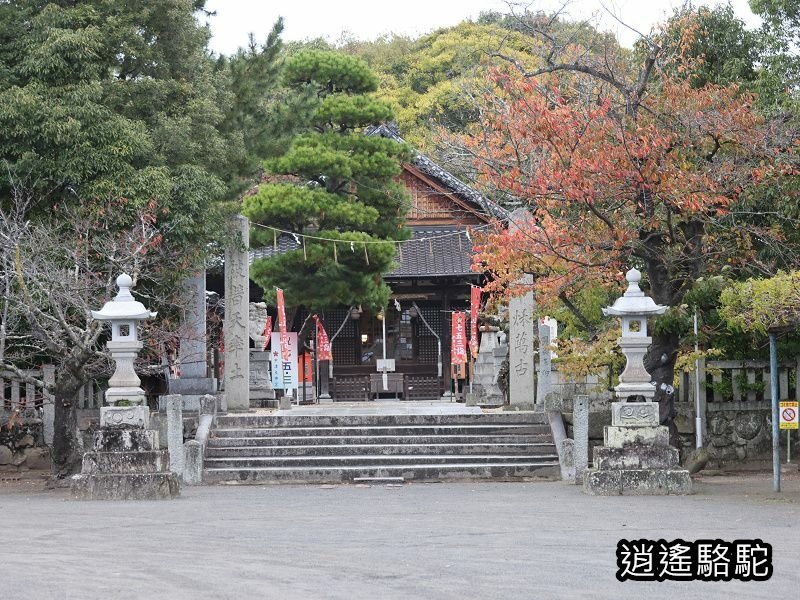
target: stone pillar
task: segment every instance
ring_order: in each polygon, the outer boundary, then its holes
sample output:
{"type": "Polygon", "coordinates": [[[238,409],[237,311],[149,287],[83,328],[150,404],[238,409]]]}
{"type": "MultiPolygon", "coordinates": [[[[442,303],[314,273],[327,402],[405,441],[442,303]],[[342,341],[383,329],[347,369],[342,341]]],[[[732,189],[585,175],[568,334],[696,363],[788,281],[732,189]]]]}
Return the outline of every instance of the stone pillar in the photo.
{"type": "Polygon", "coordinates": [[[550,348],[551,340],[551,327],[539,320],[538,325],[539,351],[539,365],[538,376],[536,384],[536,404],[537,408],[543,408],[549,394],[553,391],[552,380],[552,352],[550,348]]]}
{"type": "Polygon", "coordinates": [[[574,450],[575,474],[577,483],[582,483],[585,473],[588,468],[589,414],[589,396],[585,395],[577,395],[574,400],[573,407],[573,428],[574,450]]]}
{"type": "Polygon", "coordinates": [[[192,379],[204,379],[208,378],[207,367],[206,297],[206,278],[205,269],[184,280],[183,284],[186,305],[183,319],[179,354],[180,360],[181,378],[192,379]]]}
{"type": "Polygon", "coordinates": [[[167,424],[167,435],[170,471],[179,475],[183,473],[184,461],[183,418],[182,407],[182,399],[180,395],[167,395],[166,400],[167,424]]]}
{"type": "Polygon", "coordinates": [[[228,410],[235,411],[245,411],[249,409],[249,388],[250,384],[249,365],[249,259],[248,255],[249,239],[249,221],[244,217],[238,214],[233,220],[230,232],[230,238],[225,254],[225,307],[224,330],[225,354],[225,392],[228,410]]]}
{"type": "MultiPolygon", "coordinates": [[[[509,321],[510,325],[509,340],[509,402],[512,407],[523,408],[531,408],[534,404],[534,326],[536,322],[534,316],[534,296],[533,291],[528,291],[522,296],[511,298],[509,305],[509,321]]],[[[533,282],[533,275],[527,274],[518,282],[528,288],[533,282]]]]}

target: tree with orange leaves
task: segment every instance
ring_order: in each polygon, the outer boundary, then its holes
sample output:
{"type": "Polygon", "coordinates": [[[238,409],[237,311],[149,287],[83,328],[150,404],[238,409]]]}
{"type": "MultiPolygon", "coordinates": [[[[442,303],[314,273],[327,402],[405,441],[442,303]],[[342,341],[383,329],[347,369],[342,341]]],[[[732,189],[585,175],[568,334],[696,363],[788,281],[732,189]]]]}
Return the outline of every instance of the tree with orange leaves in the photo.
{"type": "MultiPolygon", "coordinates": [[[[568,303],[578,289],[590,284],[616,285],[628,267],[636,266],[645,272],[652,296],[658,304],[677,306],[697,279],[726,267],[746,268],[759,244],[780,243],[769,229],[755,226],[738,212],[738,203],[743,191],[756,185],[772,165],[769,129],[753,108],[753,96],[734,85],[692,85],[686,75],[694,59],[680,52],[664,57],[656,39],[646,39],[639,72],[626,67],[622,56],[553,44],[541,68],[527,72],[509,58],[509,67],[493,71],[482,101],[480,126],[465,142],[484,184],[527,207],[532,219],[484,238],[476,260],[493,274],[492,290],[508,292],[523,273],[535,273],[535,289],[544,301],[560,298],[568,303]]],[[[680,337],[676,331],[656,325],[647,366],[656,383],[662,423],[673,425],[671,386],[680,337]]],[[[694,32],[688,26],[682,33],[688,44],[694,32]]]]}

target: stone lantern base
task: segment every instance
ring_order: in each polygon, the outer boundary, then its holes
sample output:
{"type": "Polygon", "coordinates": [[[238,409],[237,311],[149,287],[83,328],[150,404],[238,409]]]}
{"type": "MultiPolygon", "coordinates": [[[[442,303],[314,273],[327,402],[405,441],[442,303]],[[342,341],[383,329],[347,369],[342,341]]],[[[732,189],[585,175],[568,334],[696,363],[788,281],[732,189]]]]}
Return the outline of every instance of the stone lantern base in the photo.
{"type": "Polygon", "coordinates": [[[180,493],[180,483],[177,475],[169,471],[169,451],[159,449],[158,432],[133,425],[108,425],[95,432],[93,450],[84,454],[81,474],[73,476],[71,484],[72,498],[84,500],[151,500],[176,498],[180,493]]]}
{"type": "Polygon", "coordinates": [[[593,469],[588,470],[584,477],[584,492],[591,495],[679,495],[692,493],[692,484],[689,472],[679,467],[679,451],[669,445],[668,427],[658,425],[658,404],[651,402],[632,403],[615,401],[612,405],[612,425],[604,428],[604,446],[594,448],[593,469]]]}

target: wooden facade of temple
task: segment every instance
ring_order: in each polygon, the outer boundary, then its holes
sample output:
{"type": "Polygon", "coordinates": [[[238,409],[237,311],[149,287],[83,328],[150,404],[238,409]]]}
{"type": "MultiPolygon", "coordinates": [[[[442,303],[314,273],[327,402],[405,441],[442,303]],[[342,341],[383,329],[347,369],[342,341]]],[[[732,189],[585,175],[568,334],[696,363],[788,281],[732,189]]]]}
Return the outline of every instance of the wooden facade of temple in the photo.
{"type": "MultiPolygon", "coordinates": [[[[333,377],[329,389],[335,401],[368,400],[386,396],[409,400],[432,400],[449,391],[457,392],[464,387],[466,379],[452,379],[450,353],[452,311],[469,310],[470,286],[481,283],[483,275],[472,270],[473,251],[470,229],[485,226],[496,218],[504,218],[503,211],[419,153],[411,163],[405,165],[401,178],[412,199],[406,223],[412,232],[412,239],[402,244],[397,255],[397,268],[384,276],[393,291],[389,303],[381,315],[344,308],[327,311],[322,316],[328,334],[333,337],[333,377]],[[384,357],[384,330],[385,334],[385,357],[393,362],[393,369],[387,377],[389,389],[384,389],[380,362],[384,357]]],[[[400,139],[391,128],[375,128],[372,133],[400,139]]]]}
{"type": "MultiPolygon", "coordinates": [[[[317,388],[327,388],[335,401],[359,401],[388,396],[406,400],[433,400],[450,390],[457,391],[464,387],[465,380],[451,377],[450,343],[452,310],[469,310],[470,286],[481,283],[483,275],[472,271],[473,250],[470,229],[484,228],[494,220],[508,218],[505,212],[423,155],[418,153],[411,163],[404,165],[400,178],[407,188],[411,201],[406,221],[413,237],[400,245],[397,255],[397,267],[383,277],[393,290],[388,306],[376,313],[354,307],[342,307],[322,312],[320,317],[332,343],[333,360],[332,379],[328,380],[328,369],[323,366],[317,388]],[[385,334],[385,358],[394,364],[387,376],[388,389],[384,389],[379,361],[384,360],[384,330],[385,334]]],[[[308,313],[301,307],[290,311],[290,331],[301,331],[301,345],[313,346],[309,339],[315,329],[309,326],[308,313]]],[[[278,236],[273,246],[251,250],[252,259],[300,248],[292,235],[278,236]]],[[[390,126],[379,126],[369,131],[367,135],[379,135],[403,141],[390,126]]],[[[251,301],[261,300],[261,291],[251,281],[251,301]]],[[[209,289],[221,288],[215,277],[209,274],[209,289]]]]}

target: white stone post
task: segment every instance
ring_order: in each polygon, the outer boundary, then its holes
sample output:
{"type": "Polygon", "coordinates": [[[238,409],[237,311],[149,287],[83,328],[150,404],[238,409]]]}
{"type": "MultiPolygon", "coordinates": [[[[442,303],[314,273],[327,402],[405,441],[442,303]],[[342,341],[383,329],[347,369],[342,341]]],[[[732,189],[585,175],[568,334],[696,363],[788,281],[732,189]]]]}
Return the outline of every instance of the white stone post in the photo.
{"type": "Polygon", "coordinates": [[[576,478],[576,483],[582,483],[585,473],[588,468],[589,414],[589,396],[585,395],[577,395],[574,400],[573,407],[573,425],[574,455],[576,478]]]}

